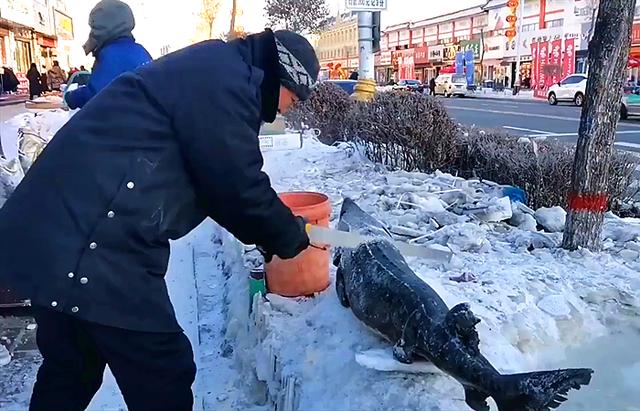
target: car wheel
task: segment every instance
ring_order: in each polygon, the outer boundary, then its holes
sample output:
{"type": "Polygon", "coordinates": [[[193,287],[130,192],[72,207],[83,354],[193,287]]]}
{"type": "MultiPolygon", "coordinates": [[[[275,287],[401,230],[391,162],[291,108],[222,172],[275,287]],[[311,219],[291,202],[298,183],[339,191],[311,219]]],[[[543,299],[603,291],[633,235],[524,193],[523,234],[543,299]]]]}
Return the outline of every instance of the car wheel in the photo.
{"type": "Polygon", "coordinates": [[[548,95],[548,101],[550,105],[557,105],[558,103],[558,101],[555,92],[554,94],[553,92],[548,95]]]}
{"type": "Polygon", "coordinates": [[[584,95],[581,93],[577,93],[574,98],[574,102],[576,106],[580,107],[583,105],[584,101],[584,95]]]}
{"type": "Polygon", "coordinates": [[[622,104],[620,112],[620,118],[623,120],[627,120],[628,118],[628,111],[625,105],[623,104],[622,104]]]}

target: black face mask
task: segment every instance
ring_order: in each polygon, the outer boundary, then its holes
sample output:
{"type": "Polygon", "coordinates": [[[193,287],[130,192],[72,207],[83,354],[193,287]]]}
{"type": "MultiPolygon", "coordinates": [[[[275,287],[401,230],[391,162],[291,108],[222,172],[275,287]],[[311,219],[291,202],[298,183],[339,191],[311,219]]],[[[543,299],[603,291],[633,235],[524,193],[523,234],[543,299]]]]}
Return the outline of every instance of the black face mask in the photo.
{"type": "Polygon", "coordinates": [[[261,116],[263,122],[272,123],[279,112],[278,108],[279,100],[280,85],[279,68],[280,68],[274,34],[268,29],[261,33],[248,36],[246,39],[251,57],[253,66],[260,68],[264,73],[264,77],[261,86],[261,116]]]}

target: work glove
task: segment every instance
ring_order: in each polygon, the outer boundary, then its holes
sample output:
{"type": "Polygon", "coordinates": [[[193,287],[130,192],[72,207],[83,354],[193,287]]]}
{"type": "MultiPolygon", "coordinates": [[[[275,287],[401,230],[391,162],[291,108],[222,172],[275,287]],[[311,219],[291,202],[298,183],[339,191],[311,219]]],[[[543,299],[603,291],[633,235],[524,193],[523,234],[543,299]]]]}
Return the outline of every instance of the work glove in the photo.
{"type": "MultiPolygon", "coordinates": [[[[276,250],[276,255],[280,258],[285,260],[287,259],[291,259],[297,256],[309,247],[310,243],[306,230],[307,221],[302,216],[295,216],[295,218],[298,228],[291,237],[285,246],[278,250],[276,250]]],[[[268,263],[272,261],[274,254],[268,251],[263,247],[257,245],[257,248],[263,256],[266,263],[268,263]]]]}

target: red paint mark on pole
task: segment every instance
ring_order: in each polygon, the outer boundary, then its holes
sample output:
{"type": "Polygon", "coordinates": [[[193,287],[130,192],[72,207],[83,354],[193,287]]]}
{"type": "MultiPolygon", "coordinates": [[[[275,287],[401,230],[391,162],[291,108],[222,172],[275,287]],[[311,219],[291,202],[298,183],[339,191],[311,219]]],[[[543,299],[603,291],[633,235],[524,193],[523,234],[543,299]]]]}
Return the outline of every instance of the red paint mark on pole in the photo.
{"type": "Polygon", "coordinates": [[[609,199],[608,195],[603,193],[599,194],[585,193],[581,194],[577,193],[571,193],[568,198],[568,207],[570,211],[604,213],[607,209],[609,199]]]}

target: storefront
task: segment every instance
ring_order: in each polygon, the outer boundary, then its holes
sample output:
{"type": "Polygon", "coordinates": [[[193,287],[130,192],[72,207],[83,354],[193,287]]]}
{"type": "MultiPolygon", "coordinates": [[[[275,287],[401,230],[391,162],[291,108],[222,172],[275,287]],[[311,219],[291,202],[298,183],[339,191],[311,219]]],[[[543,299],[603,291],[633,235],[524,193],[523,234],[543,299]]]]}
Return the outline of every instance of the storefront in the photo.
{"type": "Polygon", "coordinates": [[[415,78],[420,81],[424,83],[428,81],[431,77],[428,76],[428,63],[429,65],[428,56],[428,48],[425,46],[414,48],[415,78]]]}
{"type": "Polygon", "coordinates": [[[495,82],[506,75],[506,71],[501,64],[503,59],[506,46],[506,39],[502,36],[492,36],[485,39],[484,44],[484,53],[481,57],[482,74],[480,78],[480,82],[491,81],[495,82]]]}
{"type": "MultiPolygon", "coordinates": [[[[630,59],[640,59],[640,23],[633,24],[632,33],[631,46],[629,54],[630,59]]],[[[628,71],[628,80],[633,81],[637,83],[640,78],[640,67],[630,67],[628,71]]]]}
{"type": "Polygon", "coordinates": [[[375,78],[376,82],[380,85],[386,85],[390,80],[393,76],[392,59],[392,51],[388,50],[386,51],[382,51],[376,54],[374,58],[375,74],[375,78]]]}
{"type": "Polygon", "coordinates": [[[37,33],[37,43],[39,47],[40,51],[40,59],[39,70],[44,66],[48,68],[52,67],[53,60],[57,59],[57,54],[56,50],[57,42],[55,38],[50,37],[37,33]]]}
{"type": "Polygon", "coordinates": [[[425,69],[425,76],[429,79],[437,77],[441,69],[444,65],[443,61],[444,51],[444,45],[435,45],[433,46],[428,46],[427,50],[428,54],[428,61],[429,67],[425,69]]]}
{"type": "Polygon", "coordinates": [[[0,26],[0,66],[8,65],[8,52],[9,36],[9,32],[5,27],[0,26]]]}
{"type": "Polygon", "coordinates": [[[27,28],[22,27],[13,29],[15,44],[15,61],[16,73],[21,73],[25,74],[29,69],[32,62],[34,62],[34,55],[32,45],[32,38],[33,32],[27,28]]]}

